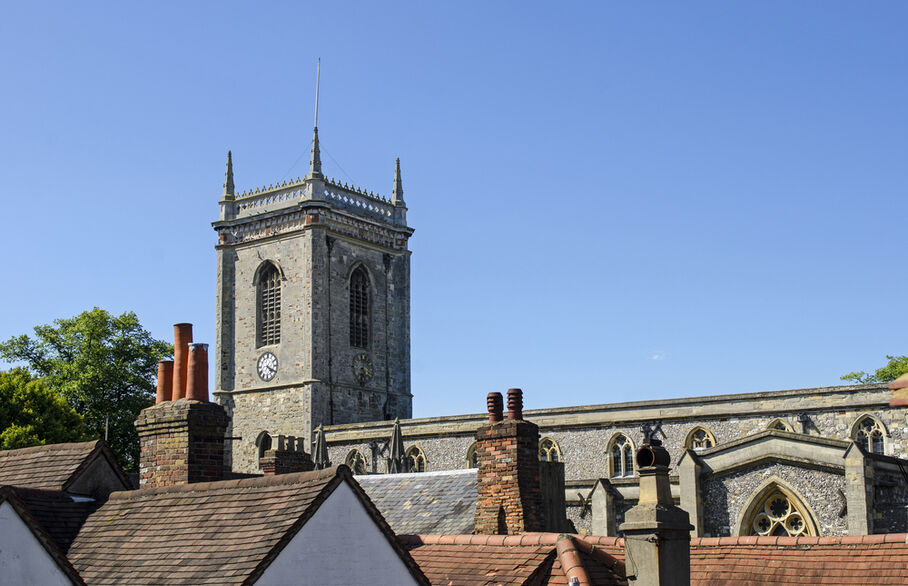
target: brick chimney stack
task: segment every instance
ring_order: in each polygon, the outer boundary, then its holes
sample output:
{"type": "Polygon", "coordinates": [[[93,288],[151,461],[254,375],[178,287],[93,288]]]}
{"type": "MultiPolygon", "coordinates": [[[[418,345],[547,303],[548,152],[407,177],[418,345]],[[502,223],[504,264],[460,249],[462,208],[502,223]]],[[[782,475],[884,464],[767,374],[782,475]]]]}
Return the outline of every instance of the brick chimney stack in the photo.
{"type": "Polygon", "coordinates": [[[636,452],[635,457],[640,480],[638,504],[625,513],[625,522],[619,527],[625,536],[625,550],[628,584],[632,586],[690,586],[690,518],[687,512],[674,505],[671,493],[668,473],[671,460],[668,452],[657,439],[647,439],[636,452]]]}
{"type": "Polygon", "coordinates": [[[508,392],[508,420],[502,418],[502,397],[500,393],[490,393],[487,400],[490,421],[476,432],[478,463],[478,495],[475,520],[475,533],[480,534],[514,534],[544,530],[544,519],[538,457],[539,434],[538,425],[522,420],[522,390],[511,388],[508,392]]]}
{"type": "Polygon", "coordinates": [[[175,329],[175,361],[160,361],[156,404],[142,411],[135,423],[140,442],[140,487],[152,487],[220,480],[224,479],[224,442],[229,416],[221,406],[208,402],[207,344],[190,344],[192,324],[176,324],[175,329]],[[185,367],[183,394],[178,391],[178,373],[185,367]],[[187,389],[190,397],[184,399],[187,389]]]}
{"type": "Polygon", "coordinates": [[[314,470],[315,466],[310,457],[304,450],[303,438],[279,435],[277,439],[277,445],[276,449],[267,450],[259,462],[265,476],[276,475],[314,470]]]}

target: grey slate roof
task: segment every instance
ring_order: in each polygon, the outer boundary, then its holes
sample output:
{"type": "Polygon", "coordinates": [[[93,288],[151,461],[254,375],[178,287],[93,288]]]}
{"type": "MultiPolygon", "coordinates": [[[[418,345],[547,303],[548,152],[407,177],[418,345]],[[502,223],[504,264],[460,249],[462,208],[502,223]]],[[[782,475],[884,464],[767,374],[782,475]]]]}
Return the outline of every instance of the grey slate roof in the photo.
{"type": "Polygon", "coordinates": [[[477,482],[476,469],[459,470],[419,473],[364,475],[355,476],[357,481],[395,532],[399,534],[473,534],[477,493],[477,482]]]}
{"type": "Polygon", "coordinates": [[[40,489],[65,490],[77,471],[97,449],[101,449],[101,440],[87,442],[55,444],[0,451],[0,485],[8,485],[40,489]]]}

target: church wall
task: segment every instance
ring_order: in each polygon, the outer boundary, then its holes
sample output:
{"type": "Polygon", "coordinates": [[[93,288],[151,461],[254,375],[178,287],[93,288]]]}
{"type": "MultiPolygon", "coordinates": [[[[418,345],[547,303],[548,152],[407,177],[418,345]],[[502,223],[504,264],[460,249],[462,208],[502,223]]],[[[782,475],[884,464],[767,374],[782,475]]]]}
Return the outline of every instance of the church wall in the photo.
{"type": "Polygon", "coordinates": [[[718,537],[735,535],[739,519],[762,484],[773,477],[777,477],[796,491],[803,498],[814,514],[817,525],[822,536],[848,535],[847,515],[842,514],[844,505],[845,474],[775,463],[759,466],[733,474],[705,479],[701,488],[704,511],[704,536],[718,537]]]}

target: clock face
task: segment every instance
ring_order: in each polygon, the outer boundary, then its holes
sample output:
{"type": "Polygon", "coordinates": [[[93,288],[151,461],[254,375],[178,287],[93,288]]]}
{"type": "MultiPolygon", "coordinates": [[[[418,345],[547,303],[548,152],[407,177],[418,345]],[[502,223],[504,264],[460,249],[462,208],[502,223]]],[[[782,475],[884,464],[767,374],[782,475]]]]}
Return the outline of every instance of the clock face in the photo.
{"type": "Polygon", "coordinates": [[[364,385],[372,379],[374,374],[374,368],[371,359],[367,353],[358,353],[353,360],[353,372],[356,379],[360,385],[364,385]]]}
{"type": "Polygon", "coordinates": [[[257,365],[257,371],[260,378],[265,382],[272,380],[276,374],[278,369],[278,362],[276,356],[270,352],[265,352],[259,357],[257,365]]]}

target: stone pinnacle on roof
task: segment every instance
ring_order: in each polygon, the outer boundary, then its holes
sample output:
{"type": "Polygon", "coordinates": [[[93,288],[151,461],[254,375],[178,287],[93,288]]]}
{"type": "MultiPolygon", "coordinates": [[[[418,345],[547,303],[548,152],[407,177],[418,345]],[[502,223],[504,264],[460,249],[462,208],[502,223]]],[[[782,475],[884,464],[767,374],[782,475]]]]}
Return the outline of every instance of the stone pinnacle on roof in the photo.
{"type": "Polygon", "coordinates": [[[330,462],[328,456],[325,434],[322,424],[315,429],[316,438],[315,445],[312,450],[313,454],[313,459],[316,469],[324,469],[330,466],[330,462]]]}
{"type": "Polygon", "coordinates": [[[391,437],[389,439],[389,448],[388,469],[390,473],[399,473],[406,472],[404,464],[404,451],[402,435],[399,418],[396,418],[392,429],[391,437]]]}
{"type": "Polygon", "coordinates": [[[318,134],[317,125],[314,130],[311,155],[309,177],[322,177],[318,134]]]}
{"type": "Polygon", "coordinates": [[[393,204],[396,206],[404,206],[403,191],[400,167],[400,159],[397,157],[395,170],[394,185],[392,194],[393,204]]]}
{"type": "Polygon", "coordinates": [[[235,192],[234,179],[232,160],[232,154],[230,150],[228,150],[225,177],[224,190],[223,194],[225,199],[234,199],[235,192]]]}

